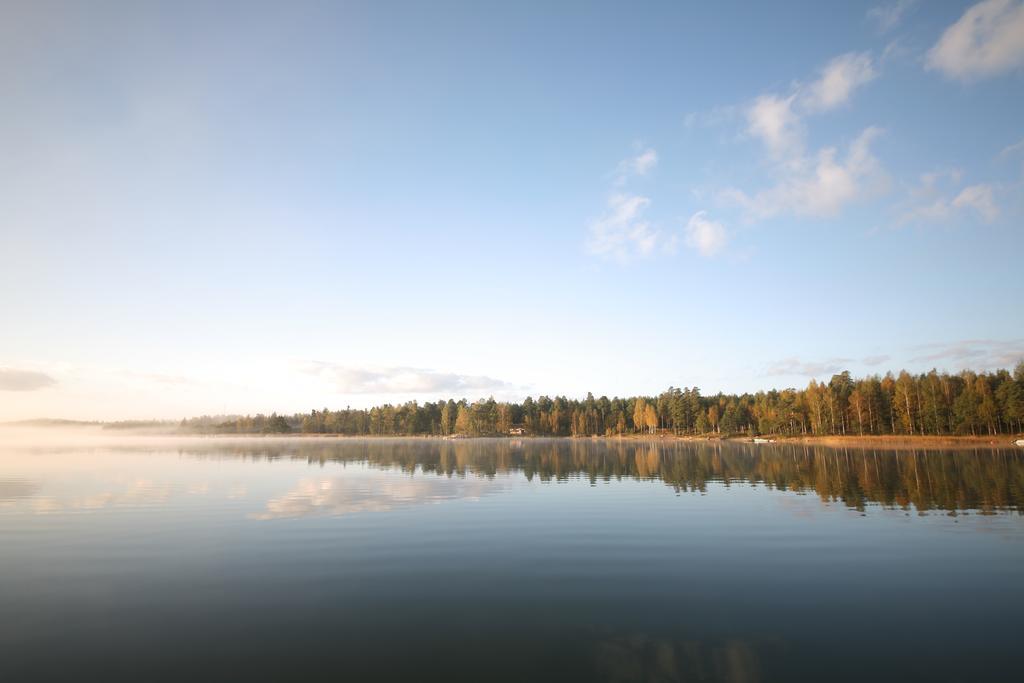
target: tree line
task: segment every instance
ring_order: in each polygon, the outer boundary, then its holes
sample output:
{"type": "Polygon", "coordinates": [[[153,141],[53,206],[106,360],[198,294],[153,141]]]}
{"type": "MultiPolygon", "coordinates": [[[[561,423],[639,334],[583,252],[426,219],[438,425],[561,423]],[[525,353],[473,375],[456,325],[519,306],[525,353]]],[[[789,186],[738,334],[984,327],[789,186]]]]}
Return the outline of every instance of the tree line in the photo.
{"type": "Polygon", "coordinates": [[[371,408],[322,409],[293,415],[207,416],[182,420],[180,430],[201,433],[292,433],[393,436],[496,436],[517,432],[545,436],[610,436],[640,433],[690,435],[987,435],[1019,433],[1024,429],[1024,361],[1012,371],[946,373],[935,370],[917,375],[904,371],[854,379],[847,370],[834,375],[828,382],[810,381],[806,388],[704,396],[697,387],[670,387],[659,395],[624,398],[588,395],[583,399],[541,396],[517,402],[500,402],[490,398],[471,402],[466,399],[379,405],[371,408]]]}

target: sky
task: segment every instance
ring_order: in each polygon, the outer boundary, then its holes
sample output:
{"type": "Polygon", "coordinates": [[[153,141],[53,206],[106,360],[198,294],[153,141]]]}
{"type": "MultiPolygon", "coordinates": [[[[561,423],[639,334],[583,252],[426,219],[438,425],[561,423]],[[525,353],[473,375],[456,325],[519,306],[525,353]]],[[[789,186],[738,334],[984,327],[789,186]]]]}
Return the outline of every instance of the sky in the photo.
{"type": "Polygon", "coordinates": [[[63,2],[7,0],[0,11],[0,418],[139,419],[351,407],[413,399],[654,394],[671,386],[699,386],[704,394],[802,386],[846,368],[855,374],[1010,367],[1024,356],[1024,1],[729,2],[63,2]]]}

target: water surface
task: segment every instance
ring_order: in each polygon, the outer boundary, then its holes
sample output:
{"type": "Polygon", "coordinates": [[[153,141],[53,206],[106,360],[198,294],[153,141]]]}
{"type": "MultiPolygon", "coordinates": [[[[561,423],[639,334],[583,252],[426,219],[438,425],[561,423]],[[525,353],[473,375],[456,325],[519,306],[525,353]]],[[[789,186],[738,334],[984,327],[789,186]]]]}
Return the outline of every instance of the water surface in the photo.
{"type": "Polygon", "coordinates": [[[178,678],[400,680],[811,681],[832,680],[1013,680],[1019,675],[1019,624],[1024,604],[1024,457],[1020,450],[890,451],[751,445],[558,440],[130,439],[0,446],[0,680],[149,680],[178,678]]]}

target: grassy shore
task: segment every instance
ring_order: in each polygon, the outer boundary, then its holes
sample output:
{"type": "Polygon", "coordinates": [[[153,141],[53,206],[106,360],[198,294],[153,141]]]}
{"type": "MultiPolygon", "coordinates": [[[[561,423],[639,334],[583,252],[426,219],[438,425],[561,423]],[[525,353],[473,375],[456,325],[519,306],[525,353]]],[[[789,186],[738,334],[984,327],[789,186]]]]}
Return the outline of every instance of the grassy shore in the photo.
{"type": "MultiPolygon", "coordinates": [[[[85,434],[95,437],[141,436],[191,438],[244,439],[271,439],[292,438],[315,439],[420,439],[424,440],[445,439],[499,438],[512,440],[531,439],[595,440],[645,442],[751,443],[754,439],[744,434],[721,435],[717,434],[693,435],[676,435],[667,430],[652,434],[628,434],[608,436],[584,436],[580,437],[535,435],[479,437],[446,437],[427,435],[360,435],[289,433],[268,433],[194,432],[181,430],[171,424],[156,426],[125,428],[121,425],[114,429],[103,429],[101,423],[78,423],[47,421],[44,428],[37,424],[15,423],[0,423],[0,436],[10,436],[16,433],[24,438],[37,437],[41,434],[56,434],[66,436],[85,434]]],[[[1020,448],[1013,443],[1024,436],[1003,434],[995,436],[929,435],[838,435],[818,436],[804,435],[788,436],[774,435],[758,437],[780,445],[809,445],[835,447],[879,449],[945,449],[1020,448]]]]}
{"type": "MultiPolygon", "coordinates": [[[[834,435],[823,436],[799,435],[797,436],[772,436],[758,437],[768,439],[777,444],[890,449],[932,449],[1014,447],[1015,440],[1024,437],[1011,435],[981,436],[945,435],[941,436],[929,435],[834,435]]],[[[626,435],[602,438],[653,441],[709,441],[752,442],[751,437],[744,435],[721,436],[717,435],[691,436],[677,436],[666,432],[657,435],[643,434],[626,435]]]]}
{"type": "MultiPolygon", "coordinates": [[[[829,436],[772,436],[760,437],[781,445],[813,445],[835,447],[890,449],[958,449],[1015,447],[1014,441],[1022,436],[1007,435],[989,436],[880,435],[833,435],[829,436]]],[[[281,438],[369,439],[453,439],[458,440],[478,438],[540,439],[594,440],[648,442],[752,443],[752,438],[746,435],[675,435],[670,432],[660,432],[656,434],[628,434],[609,436],[585,436],[579,437],[538,435],[482,437],[446,437],[426,435],[394,436],[363,435],[307,434],[293,432],[288,434],[211,434],[206,436],[232,438],[260,437],[281,438]]]]}
{"type": "Polygon", "coordinates": [[[847,435],[841,436],[796,437],[778,439],[777,443],[794,443],[843,447],[900,449],[907,448],[970,448],[993,447],[1012,447],[1017,437],[1008,435],[982,436],[886,435],[847,435]]]}

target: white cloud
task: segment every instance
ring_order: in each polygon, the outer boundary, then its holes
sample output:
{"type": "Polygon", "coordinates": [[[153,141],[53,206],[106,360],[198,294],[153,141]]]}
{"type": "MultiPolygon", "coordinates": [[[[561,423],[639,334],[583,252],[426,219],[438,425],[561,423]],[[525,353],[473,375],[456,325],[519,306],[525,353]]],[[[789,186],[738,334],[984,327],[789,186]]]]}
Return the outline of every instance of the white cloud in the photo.
{"type": "Polygon", "coordinates": [[[970,207],[977,211],[983,219],[990,222],[997,217],[998,211],[993,199],[993,191],[991,186],[986,184],[979,184],[964,188],[952,201],[953,208],[960,209],[970,207]]]}
{"type": "Polygon", "coordinates": [[[937,199],[933,201],[925,204],[920,204],[905,212],[897,223],[898,226],[914,223],[927,222],[935,222],[945,220],[950,216],[951,212],[948,200],[944,199],[937,199]]]}
{"type": "Polygon", "coordinates": [[[632,178],[645,175],[658,164],[658,156],[656,150],[648,148],[637,155],[621,161],[617,166],[612,184],[616,187],[620,187],[624,185],[632,178]]]}
{"type": "Polygon", "coordinates": [[[683,122],[684,127],[689,129],[715,127],[731,122],[743,113],[743,108],[735,105],[725,105],[721,106],[716,106],[709,110],[697,112],[691,112],[685,115],[683,122]]]}
{"type": "Polygon", "coordinates": [[[963,176],[963,170],[958,168],[947,168],[926,172],[921,175],[922,188],[931,189],[947,179],[953,183],[959,183],[963,176]]]}
{"type": "Polygon", "coordinates": [[[1000,152],[1000,156],[1003,157],[1012,155],[1016,153],[1024,151],[1024,139],[1019,141],[1006,147],[1000,152]]]}
{"type": "Polygon", "coordinates": [[[486,392],[511,388],[510,383],[484,376],[465,375],[408,367],[358,368],[316,361],[302,365],[300,369],[307,374],[317,376],[331,383],[339,394],[437,394],[441,393],[456,394],[460,392],[486,392]]]}
{"type": "Polygon", "coordinates": [[[56,384],[56,380],[44,373],[10,368],[0,368],[0,391],[32,391],[48,387],[56,384]]]}
{"type": "Polygon", "coordinates": [[[910,57],[914,54],[912,49],[908,46],[904,44],[900,38],[895,38],[887,43],[883,49],[878,61],[879,65],[884,65],[895,60],[901,60],[910,57]]]}
{"type": "Polygon", "coordinates": [[[609,256],[623,260],[633,256],[646,256],[653,252],[660,238],[659,233],[651,228],[649,223],[641,216],[650,204],[649,198],[633,194],[615,193],[608,198],[607,212],[601,218],[591,223],[587,245],[590,252],[596,255],[609,256]]]}
{"type": "Polygon", "coordinates": [[[658,163],[658,156],[656,150],[649,148],[635,157],[626,160],[621,163],[619,169],[620,173],[624,175],[634,175],[643,176],[658,163]]]}
{"type": "Polygon", "coordinates": [[[985,222],[991,222],[998,217],[999,211],[994,198],[994,186],[987,184],[976,184],[963,188],[957,192],[954,186],[960,183],[962,172],[957,169],[924,173],[921,178],[921,185],[911,191],[911,200],[896,222],[897,227],[912,224],[942,222],[950,219],[966,210],[975,211],[985,222]]]}
{"type": "Polygon", "coordinates": [[[803,115],[827,111],[848,102],[853,92],[876,77],[877,72],[870,54],[850,52],[834,58],[819,71],[819,77],[811,83],[796,87],[789,96],[770,94],[757,97],[746,111],[747,133],[761,140],[775,160],[785,160],[802,155],[804,148],[804,128],[802,120],[803,115]]]}
{"type": "Polygon", "coordinates": [[[813,154],[806,152],[804,117],[833,109],[849,101],[855,90],[877,77],[877,72],[871,54],[850,52],[834,58],[820,69],[818,78],[805,85],[796,85],[788,96],[769,94],[760,96],[746,109],[747,133],[761,141],[768,152],[774,184],[766,189],[752,193],[736,188],[729,188],[718,192],[718,198],[726,203],[743,207],[746,220],[764,219],[783,214],[825,217],[835,215],[847,204],[883,189],[887,183],[887,177],[870,149],[871,142],[882,132],[876,126],[865,129],[849,146],[843,158],[836,147],[825,147],[813,154]]]}
{"type": "Polygon", "coordinates": [[[935,46],[928,52],[926,64],[928,68],[942,71],[947,77],[968,81],[994,75],[1024,65],[1024,2],[1017,0],[986,0],[969,8],[960,19],[945,31],[935,46]]]}
{"type": "Polygon", "coordinates": [[[179,374],[169,374],[146,372],[139,372],[127,370],[122,373],[127,378],[160,384],[171,385],[184,385],[195,384],[198,383],[194,380],[179,374]]]}
{"type": "Polygon", "coordinates": [[[905,13],[915,4],[917,0],[899,0],[893,4],[874,7],[868,10],[867,16],[870,20],[874,21],[879,31],[883,33],[890,31],[900,24],[905,13]]]}
{"type": "Polygon", "coordinates": [[[848,358],[833,358],[826,361],[803,361],[795,357],[790,357],[772,363],[768,368],[765,374],[769,376],[797,376],[811,378],[838,373],[853,360],[848,358]]]}
{"type": "Polygon", "coordinates": [[[1012,368],[1015,364],[1024,360],[1024,339],[1003,340],[983,339],[972,339],[949,343],[940,343],[924,345],[917,348],[924,353],[910,360],[917,362],[934,363],[943,361],[951,365],[952,369],[957,370],[967,367],[977,370],[1012,368]]]}
{"type": "Polygon", "coordinates": [[[832,59],[821,71],[819,79],[800,91],[800,102],[807,111],[814,112],[827,111],[847,102],[855,89],[873,80],[877,75],[871,56],[867,53],[848,53],[832,59]]]}
{"type": "Polygon", "coordinates": [[[623,261],[635,256],[646,256],[651,254],[662,240],[661,235],[642,216],[651,203],[650,198],[620,189],[630,178],[644,175],[657,165],[658,159],[657,151],[648,147],[637,155],[619,163],[612,185],[614,189],[608,197],[606,211],[601,217],[591,222],[588,228],[587,250],[592,254],[605,257],[611,257],[623,261]]]}
{"type": "Polygon", "coordinates": [[[703,256],[708,257],[715,255],[725,246],[727,239],[727,231],[722,223],[709,219],[705,211],[699,211],[689,218],[685,231],[685,242],[688,247],[695,249],[703,256]]]}
{"type": "Polygon", "coordinates": [[[886,180],[885,174],[870,150],[870,144],[881,132],[879,128],[868,127],[849,146],[845,157],[839,160],[836,148],[824,148],[812,159],[798,159],[779,171],[781,177],[774,186],[751,195],[736,188],[725,190],[718,196],[727,203],[737,204],[743,208],[749,219],[765,219],[784,214],[824,217],[834,216],[848,203],[873,193],[884,187],[886,180]]]}
{"type": "Polygon", "coordinates": [[[775,158],[779,159],[803,152],[802,131],[799,117],[793,110],[794,96],[784,98],[773,95],[765,95],[757,98],[747,111],[748,133],[760,139],[775,158]]]}

